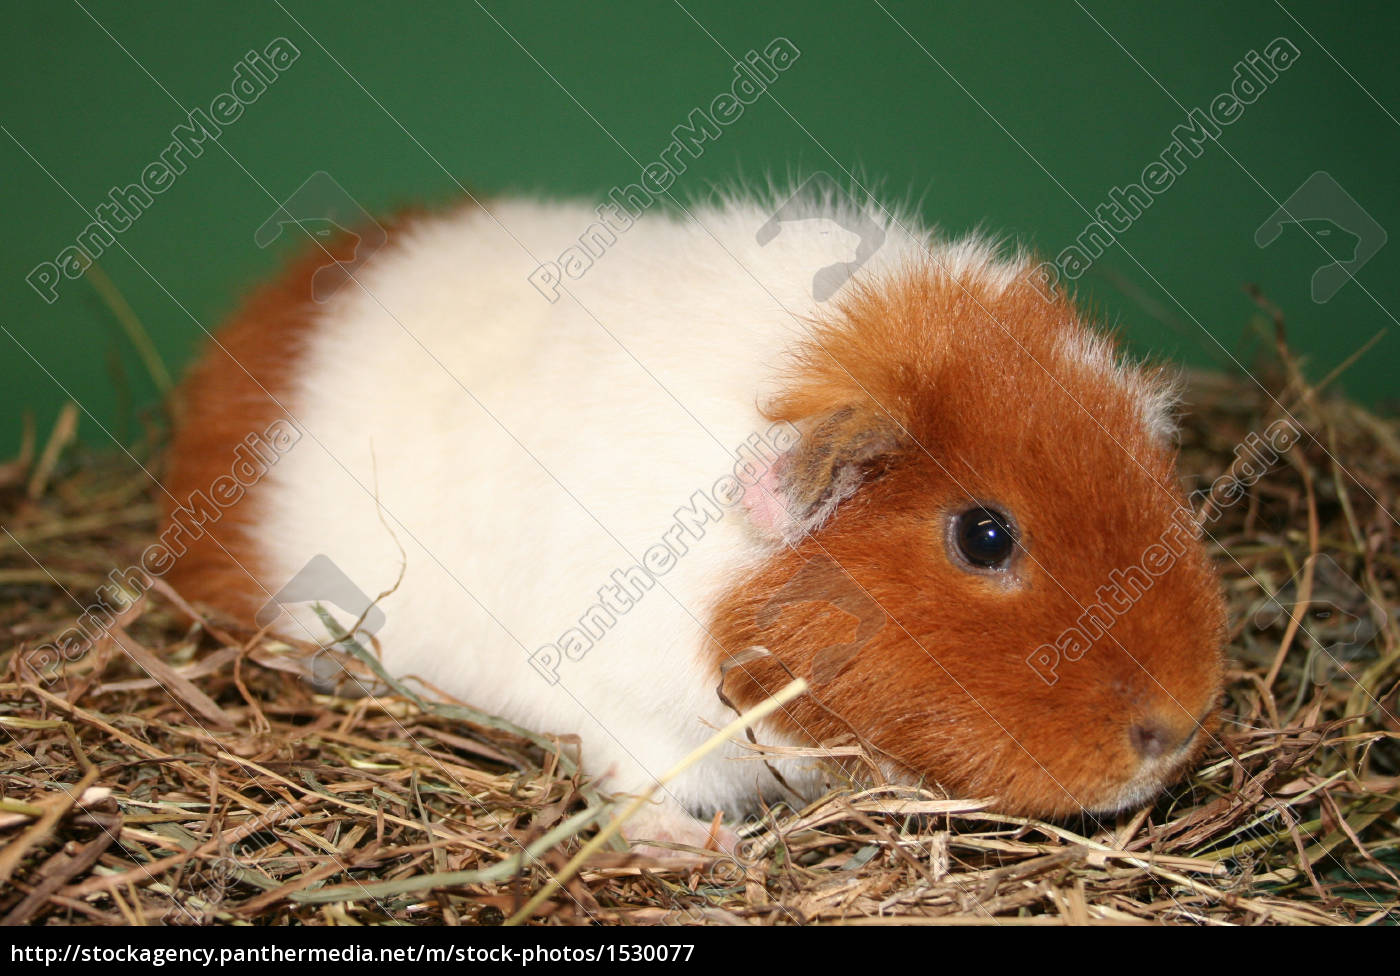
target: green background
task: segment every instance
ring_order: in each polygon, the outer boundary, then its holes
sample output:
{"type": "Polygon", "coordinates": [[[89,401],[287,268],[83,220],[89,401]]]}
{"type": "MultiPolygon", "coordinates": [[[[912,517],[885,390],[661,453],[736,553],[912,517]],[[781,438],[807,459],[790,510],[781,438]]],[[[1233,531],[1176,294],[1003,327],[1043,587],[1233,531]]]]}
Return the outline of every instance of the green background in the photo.
{"type": "MultiPolygon", "coordinates": [[[[731,84],[734,58],[784,35],[802,56],[676,183],[682,199],[738,177],[853,171],[897,196],[920,196],[926,217],[955,232],[981,224],[1053,254],[1073,241],[1112,187],[1137,180],[1186,115],[1230,87],[1237,61],[1284,35],[1302,55],[1104,255],[1076,286],[1139,351],[1221,369],[1253,364],[1258,344],[1247,327],[1256,309],[1241,287],[1254,281],[1287,312],[1291,340],[1320,378],[1383,328],[1391,330],[1343,376],[1341,386],[1371,403],[1388,401],[1397,360],[1400,241],[1391,241],[1326,305],[1311,300],[1308,281],[1328,256],[1296,225],[1266,250],[1254,246],[1254,230],[1314,171],[1325,170],[1392,234],[1400,231],[1398,10],[1394,4],[1234,3],[868,3],[485,3],[253,2],[221,4],[46,0],[6,5],[0,155],[6,221],[0,321],[0,382],[6,402],[0,448],[18,445],[21,409],[34,408],[42,433],[70,395],[123,443],[135,437],[157,394],[138,357],[88,279],[61,282],[58,301],[46,305],[24,280],[30,269],[72,243],[112,187],[136,181],[190,109],[229,89],[237,61],[281,35],[302,55],[123,235],[100,263],[178,372],[245,289],[287,257],[291,234],[264,251],[253,243],[254,230],[315,170],[326,170],[370,211],[451,199],[459,183],[485,193],[513,190],[596,195],[628,182],[671,141],[670,131],[731,84]]],[[[91,417],[81,421],[87,443],[110,443],[91,417]]]]}

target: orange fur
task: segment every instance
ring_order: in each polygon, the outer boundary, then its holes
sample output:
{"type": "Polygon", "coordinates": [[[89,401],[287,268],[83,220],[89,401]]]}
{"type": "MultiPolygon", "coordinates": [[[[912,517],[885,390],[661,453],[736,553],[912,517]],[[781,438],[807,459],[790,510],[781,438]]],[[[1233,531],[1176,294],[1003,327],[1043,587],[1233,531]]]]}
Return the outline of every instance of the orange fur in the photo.
{"type": "MultiPolygon", "coordinates": [[[[312,300],[312,281],[317,271],[335,261],[351,261],[359,238],[346,233],[329,242],[311,243],[280,277],[255,292],[228,323],[222,327],[182,383],[175,406],[176,422],[165,482],[163,522],[169,527],[175,507],[229,473],[237,445],[250,433],[261,432],[276,421],[295,416],[294,388],[303,349],[323,307],[312,300]]],[[[254,532],[260,520],[256,485],[197,538],[184,537],[189,550],[174,562],[167,579],[184,598],[216,610],[247,624],[277,585],[264,579],[254,532]]],[[[384,225],[392,247],[394,235],[414,214],[405,213],[384,225]]]]}
{"type": "Polygon", "coordinates": [[[1134,399],[1099,369],[1066,353],[1061,338],[1078,316],[1067,300],[1048,303],[1023,281],[1004,291],[971,277],[959,285],[933,269],[919,267],[895,282],[853,291],[800,354],[787,389],[767,413],[813,432],[815,420],[848,410],[889,412],[903,429],[901,449],[812,535],[780,551],[718,604],[712,619],[716,659],[757,644],[773,654],[729,671],[729,688],[746,705],[800,674],[818,684],[779,724],[792,734],[804,730],[825,741],[854,733],[891,759],[900,772],[929,778],[960,795],[999,794],[1001,809],[1052,816],[1115,805],[1115,792],[1141,764],[1127,732],[1134,721],[1158,721],[1184,740],[1217,702],[1225,618],[1217,578],[1197,540],[1078,661],[1062,664],[1056,684],[1048,685],[1025,663],[1030,652],[1071,625],[1115,569],[1137,564],[1186,502],[1175,481],[1173,451],[1150,437],[1134,399]],[[1002,506],[1020,522],[1024,547],[1008,580],[975,575],[958,567],[944,550],[943,514],[974,499],[1002,506]],[[803,569],[829,565],[828,558],[843,567],[850,581],[831,580],[830,592],[856,592],[890,615],[864,645],[852,640],[854,621],[837,600],[780,598],[782,612],[764,611],[803,569]],[[844,643],[846,660],[834,669],[822,650],[844,643]]]}

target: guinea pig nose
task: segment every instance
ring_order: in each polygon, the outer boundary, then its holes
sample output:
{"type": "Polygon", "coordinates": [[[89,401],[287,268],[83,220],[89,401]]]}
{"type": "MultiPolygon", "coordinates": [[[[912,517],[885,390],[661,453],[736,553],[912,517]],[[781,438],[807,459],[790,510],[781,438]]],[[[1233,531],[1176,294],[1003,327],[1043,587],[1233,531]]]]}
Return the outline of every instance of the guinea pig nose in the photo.
{"type": "Polygon", "coordinates": [[[1166,723],[1155,719],[1148,719],[1130,726],[1129,739],[1134,749],[1145,759],[1154,759],[1166,754],[1184,745],[1194,731],[1194,724],[1185,733],[1174,730],[1166,723]]]}

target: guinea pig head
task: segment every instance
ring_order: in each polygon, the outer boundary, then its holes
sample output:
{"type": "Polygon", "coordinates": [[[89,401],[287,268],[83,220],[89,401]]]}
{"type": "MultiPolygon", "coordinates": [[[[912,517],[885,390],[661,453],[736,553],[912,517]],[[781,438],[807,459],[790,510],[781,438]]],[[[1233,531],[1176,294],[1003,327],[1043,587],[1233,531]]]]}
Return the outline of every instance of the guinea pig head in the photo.
{"type": "Polygon", "coordinates": [[[1225,618],[1220,586],[1175,473],[1170,384],[1118,357],[1110,341],[1086,327],[1067,298],[1044,299],[1026,280],[989,267],[954,279],[937,267],[922,267],[852,288],[828,318],[818,322],[767,413],[795,425],[802,437],[745,496],[751,520],[775,543],[754,573],[722,596],[711,628],[721,663],[755,644],[767,650],[725,670],[725,690],[747,704],[802,675],[813,692],[778,715],[784,730],[820,742],[854,734],[896,775],[924,778],[963,796],[993,796],[1002,811],[1041,816],[1113,811],[1143,802],[1182,774],[1204,749],[1220,698],[1225,618]]]}

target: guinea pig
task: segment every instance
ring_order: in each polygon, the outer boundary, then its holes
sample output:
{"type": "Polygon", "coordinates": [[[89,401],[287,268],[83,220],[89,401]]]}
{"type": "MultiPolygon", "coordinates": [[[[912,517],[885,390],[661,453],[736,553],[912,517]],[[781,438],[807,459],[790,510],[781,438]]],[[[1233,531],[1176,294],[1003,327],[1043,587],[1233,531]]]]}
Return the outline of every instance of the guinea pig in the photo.
{"type": "MultiPolygon", "coordinates": [[[[761,723],[754,737],[783,747],[859,741],[886,776],[989,801],[1003,812],[1052,818],[1139,806],[1178,778],[1205,749],[1221,694],[1225,617],[1220,585],[1175,474],[1174,384],[1164,371],[1129,361],[1028,258],[977,236],[946,240],[911,215],[821,190],[788,198],[732,195],[670,213],[511,197],[402,216],[369,234],[319,241],[281,277],[251,295],[183,382],[168,472],[165,540],[176,555],[168,580],[189,600],[291,638],[331,643],[316,604],[348,629],[358,622],[389,672],[541,732],[578,736],[584,771],[609,793],[639,793],[745,709],[801,676],[811,690],[761,723]],[[264,459],[236,490],[217,491],[250,444],[264,459]]],[[[760,762],[734,742],[673,778],[627,828],[630,838],[703,844],[716,811],[738,819],[764,799],[811,795],[824,775],[812,759],[760,762]]]]}

